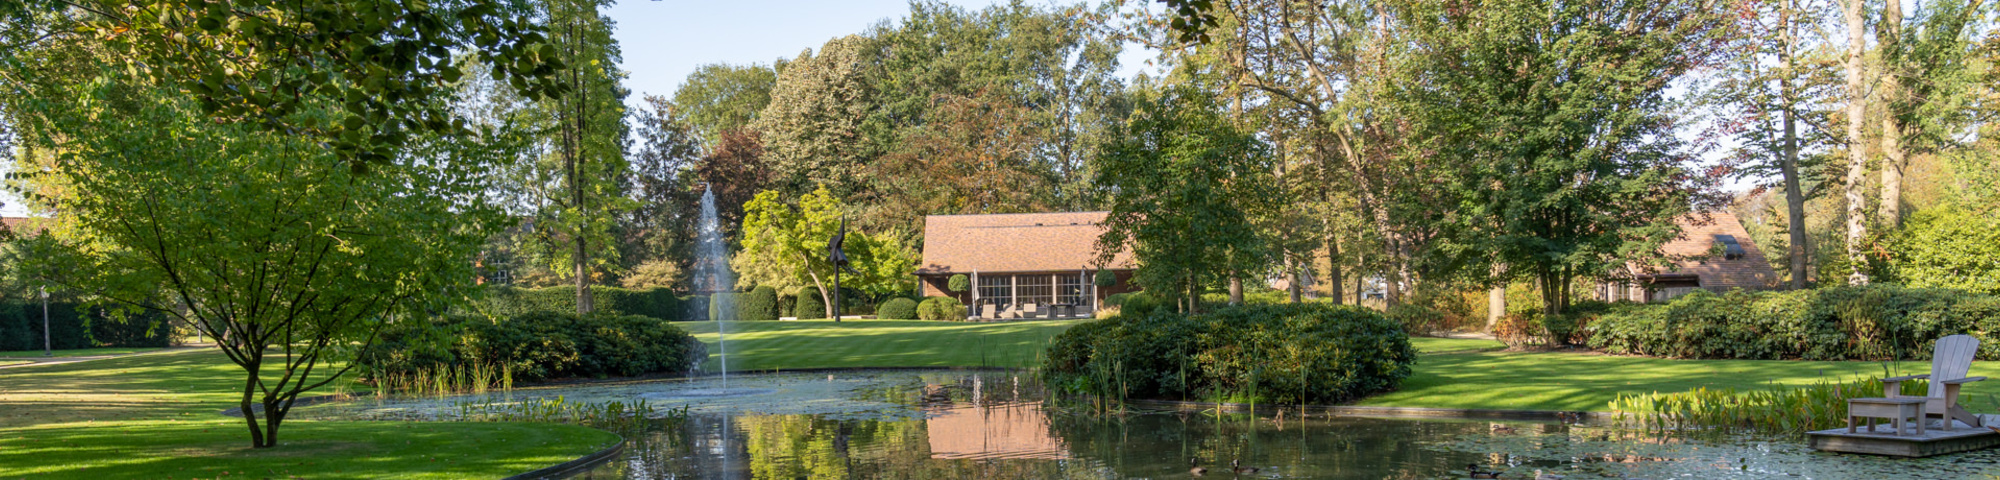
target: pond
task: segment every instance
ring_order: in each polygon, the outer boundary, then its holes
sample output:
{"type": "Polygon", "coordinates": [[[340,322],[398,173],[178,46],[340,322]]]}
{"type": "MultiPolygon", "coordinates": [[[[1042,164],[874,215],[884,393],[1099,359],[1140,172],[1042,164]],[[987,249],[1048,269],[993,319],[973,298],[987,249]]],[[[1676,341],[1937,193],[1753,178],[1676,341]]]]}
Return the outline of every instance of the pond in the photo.
{"type": "Polygon", "coordinates": [[[1528,422],[1301,416],[1294,411],[1241,414],[1147,412],[1096,413],[1089,406],[1050,400],[1032,380],[1014,373],[919,370],[734,376],[726,388],[715,378],[581,385],[440,398],[364,400],[303,408],[301,415],[319,418],[450,420],[497,405],[566,403],[642,402],[670,419],[625,429],[627,448],[618,456],[572,479],[1002,478],[1191,478],[1190,458],[1207,470],[1204,478],[1406,479],[1467,478],[1468,465],[1502,473],[1501,478],[1534,479],[1537,471],[1572,479],[1663,478],[2000,478],[2000,454],[1993,450],[1919,459],[1898,459],[1810,451],[1800,439],[1742,436],[1668,437],[1607,427],[1528,422]],[[1231,459],[1257,471],[1232,472],[1231,459]]]}

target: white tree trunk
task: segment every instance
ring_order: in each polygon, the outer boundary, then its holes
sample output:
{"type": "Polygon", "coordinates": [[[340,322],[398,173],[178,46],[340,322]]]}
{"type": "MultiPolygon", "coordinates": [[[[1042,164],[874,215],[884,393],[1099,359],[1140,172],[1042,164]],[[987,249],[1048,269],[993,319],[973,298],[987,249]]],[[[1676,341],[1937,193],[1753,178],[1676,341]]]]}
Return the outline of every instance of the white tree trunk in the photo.
{"type": "Polygon", "coordinates": [[[1870,279],[1863,270],[1866,264],[1863,243],[1866,239],[1864,182],[1867,165],[1863,126],[1866,114],[1867,93],[1862,53],[1866,49],[1864,7],[1862,0],[1846,0],[1844,11],[1848,32],[1847,56],[1845,69],[1847,102],[1847,145],[1849,162],[1845,185],[1846,213],[1846,251],[1850,265],[1849,285],[1866,285],[1870,279]]]}

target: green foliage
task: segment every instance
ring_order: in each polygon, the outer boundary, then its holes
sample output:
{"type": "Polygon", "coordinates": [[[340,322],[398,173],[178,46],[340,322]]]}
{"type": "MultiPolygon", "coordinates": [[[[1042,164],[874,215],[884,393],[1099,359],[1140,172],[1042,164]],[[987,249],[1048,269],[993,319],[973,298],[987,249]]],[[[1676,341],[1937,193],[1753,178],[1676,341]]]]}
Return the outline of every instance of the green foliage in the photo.
{"type": "Polygon", "coordinates": [[[708,144],[713,145],[722,138],[724,132],[747,128],[771,101],[771,92],[777,81],[777,70],[772,66],[757,64],[739,66],[724,64],[707,64],[699,67],[687,77],[673,95],[672,103],[680,109],[687,121],[708,144]]]}
{"type": "Polygon", "coordinates": [[[778,313],[779,307],[776,289],[769,286],[758,286],[748,292],[737,297],[736,311],[738,320],[775,320],[779,317],[778,313]]]}
{"type": "Polygon", "coordinates": [[[1183,399],[1234,397],[1281,403],[1322,403],[1341,402],[1392,389],[1410,374],[1417,353],[1398,324],[1371,310],[1359,307],[1311,303],[1230,307],[1204,315],[1187,316],[1160,309],[1143,316],[1125,315],[1075,326],[1051,341],[1044,370],[1054,388],[1113,397],[1183,399]]]}
{"type": "MultiPolygon", "coordinates": [[[[448,0],[388,3],[339,0],[213,2],[201,0],[85,1],[77,2],[28,2],[29,9],[0,9],[0,35],[10,47],[0,50],[0,65],[36,65],[36,57],[50,50],[87,43],[111,71],[121,71],[147,87],[186,92],[209,120],[249,126],[332,148],[330,152],[357,170],[407,161],[398,154],[423,136],[472,137],[478,131],[454,120],[454,112],[437,99],[450,97],[450,87],[467,74],[465,59],[494,66],[489,73],[529,98],[563,94],[570,89],[558,82],[556,71],[563,68],[541,22],[530,21],[517,3],[500,0],[448,0]],[[83,16],[64,12],[71,9],[92,12],[83,16]]],[[[26,68],[16,71],[73,76],[74,70],[26,68]]],[[[31,77],[35,82],[78,82],[80,78],[31,77]]]]}
{"type": "Polygon", "coordinates": [[[1990,215],[1978,215],[1957,207],[1943,207],[1919,212],[1895,241],[1895,260],[1892,264],[1893,276],[1912,287],[1957,289],[1990,294],[2000,294],[2000,250],[2000,218],[1990,215]]]}
{"type": "Polygon", "coordinates": [[[1270,185],[1273,160],[1266,145],[1221,114],[1221,108],[1210,93],[1188,86],[1175,86],[1141,103],[1095,162],[1098,183],[1112,192],[1112,205],[1105,222],[1106,230],[1098,241],[1099,262],[1109,262],[1116,253],[1129,249],[1140,268],[1134,273],[1133,282],[1177,305],[1209,282],[1227,275],[1261,271],[1265,266],[1265,246],[1250,218],[1274,207],[1270,185]]]}
{"type": "Polygon", "coordinates": [[[1415,335],[1427,335],[1438,330],[1445,323],[1444,314],[1435,309],[1416,303],[1400,303],[1389,307],[1384,315],[1394,320],[1407,331],[1415,335]]]}
{"type": "Polygon", "coordinates": [[[1427,206],[1467,205],[1430,227],[1440,235],[1424,264],[1433,276],[1487,277],[1493,264],[1507,265],[1509,276],[1533,279],[1544,288],[1542,304],[1550,314],[1565,310],[1575,278],[1605,272],[1634,258],[1658,258],[1652,253],[1679,234],[1674,221],[1703,199],[1703,180],[1681,168],[1688,159],[1671,115],[1669,86],[1717,51],[1701,45],[1723,34],[1721,13],[1702,3],[1682,0],[1584,5],[1564,2],[1494,2],[1462,7],[1446,2],[1417,2],[1397,6],[1412,48],[1393,96],[1404,114],[1414,156],[1451,158],[1451,167],[1437,169],[1427,185],[1411,185],[1408,198],[1427,206]]]}
{"type": "MultiPolygon", "coordinates": [[[[831,290],[835,267],[828,261],[826,249],[829,240],[839,231],[844,205],[824,187],[800,198],[796,207],[785,204],[777,191],[762,191],[744,206],[743,248],[731,261],[732,268],[739,273],[739,285],[769,285],[783,289],[799,289],[801,296],[821,294],[820,288],[831,290]]],[[[840,287],[875,296],[890,294],[906,290],[918,259],[916,253],[893,235],[872,235],[850,228],[845,239],[845,250],[852,268],[861,275],[844,274],[840,287]]],[[[824,311],[814,316],[800,318],[826,318],[829,312],[824,311]]],[[[825,298],[815,300],[825,309],[825,298]]]]}
{"type": "Polygon", "coordinates": [[[917,309],[918,318],[923,320],[962,321],[966,319],[966,306],[954,297],[934,297],[927,298],[918,304],[917,309]]]}
{"type": "MultiPolygon", "coordinates": [[[[165,347],[169,345],[171,331],[168,314],[161,312],[128,312],[64,301],[55,301],[48,304],[49,346],[57,350],[102,347],[165,347]]],[[[40,350],[44,348],[43,305],[38,302],[0,302],[0,350],[40,350]]]]}
{"type": "Polygon", "coordinates": [[[1114,271],[1106,270],[1097,270],[1093,277],[1093,283],[1096,287],[1103,288],[1109,288],[1117,285],[1117,277],[1114,271]]]}
{"type": "Polygon", "coordinates": [[[529,381],[564,378],[588,378],[686,372],[707,356],[705,346],[684,331],[663,320],[633,315],[594,314],[580,318],[569,312],[533,311],[495,320],[480,316],[448,316],[425,320],[399,322],[383,330],[379,341],[363,349],[356,358],[367,378],[408,375],[456,365],[501,365],[517,379],[529,381]]]}
{"type": "Polygon", "coordinates": [[[1589,346],[1611,353],[1693,358],[1843,360],[1929,359],[1936,339],[1953,334],[1971,334],[1981,340],[1979,359],[2000,359],[2000,338],[1990,332],[2000,331],[2000,297],[1949,290],[1906,288],[1890,285],[1874,285],[1863,287],[1846,286],[1783,292],[1755,292],[1733,291],[1719,295],[1699,290],[1664,305],[1616,305],[1590,325],[1589,346]]]}
{"type": "Polygon", "coordinates": [[[1145,292],[1131,292],[1123,295],[1117,305],[1120,309],[1120,315],[1143,316],[1149,315],[1153,311],[1161,307],[1160,303],[1149,294],[1145,292]]]}
{"type": "Polygon", "coordinates": [[[953,292],[962,293],[970,290],[970,282],[968,277],[964,274],[954,274],[948,278],[948,289],[953,292]]]}
{"type": "MultiPolygon", "coordinates": [[[[668,321],[685,320],[687,310],[681,298],[668,288],[627,289],[603,286],[591,286],[592,295],[598,311],[615,314],[640,315],[668,321]]],[[[499,287],[489,289],[481,312],[492,315],[511,316],[533,311],[564,312],[574,313],[576,309],[576,297],[574,287],[561,286],[530,289],[499,287]]]]}
{"type": "Polygon", "coordinates": [[[911,320],[918,319],[918,311],[919,305],[917,301],[907,298],[897,297],[887,300],[878,306],[876,313],[877,319],[892,320],[911,320]]]}

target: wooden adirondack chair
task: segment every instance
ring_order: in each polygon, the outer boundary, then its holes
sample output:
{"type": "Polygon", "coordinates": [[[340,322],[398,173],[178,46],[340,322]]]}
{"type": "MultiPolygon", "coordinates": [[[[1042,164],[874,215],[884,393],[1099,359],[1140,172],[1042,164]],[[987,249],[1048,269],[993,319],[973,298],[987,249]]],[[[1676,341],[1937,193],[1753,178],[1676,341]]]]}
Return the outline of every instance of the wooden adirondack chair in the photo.
{"type": "Polygon", "coordinates": [[[1957,399],[1961,386],[1966,383],[1985,380],[1986,377],[1967,377],[1979,343],[1977,338],[1961,334],[1944,337],[1936,341],[1931,373],[1882,379],[1886,397],[1899,397],[1900,382],[1916,379],[1929,379],[1929,385],[1926,404],[1924,408],[1925,418],[1938,417],[1942,419],[1941,429],[1948,431],[1952,429],[1953,419],[1976,428],[1983,426],[1979,417],[1958,405],[1957,399]]]}

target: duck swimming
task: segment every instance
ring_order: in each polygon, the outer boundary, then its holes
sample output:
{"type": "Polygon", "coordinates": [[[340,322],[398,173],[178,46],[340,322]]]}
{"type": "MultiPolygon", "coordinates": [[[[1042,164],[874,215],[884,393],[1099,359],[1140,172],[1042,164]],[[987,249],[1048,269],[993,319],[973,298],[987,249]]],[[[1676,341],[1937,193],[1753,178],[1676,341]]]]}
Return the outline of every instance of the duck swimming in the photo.
{"type": "Polygon", "coordinates": [[[1238,474],[1255,474],[1260,470],[1256,467],[1244,467],[1240,465],[1238,460],[1232,459],[1231,465],[1232,467],[1232,472],[1238,474]]]}
{"type": "Polygon", "coordinates": [[[1499,479],[1501,474],[1499,471],[1480,471],[1477,464],[1468,464],[1468,477],[1474,479],[1499,479]]]}

